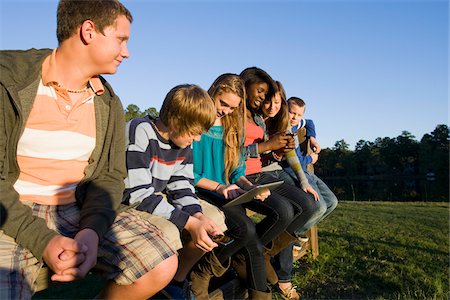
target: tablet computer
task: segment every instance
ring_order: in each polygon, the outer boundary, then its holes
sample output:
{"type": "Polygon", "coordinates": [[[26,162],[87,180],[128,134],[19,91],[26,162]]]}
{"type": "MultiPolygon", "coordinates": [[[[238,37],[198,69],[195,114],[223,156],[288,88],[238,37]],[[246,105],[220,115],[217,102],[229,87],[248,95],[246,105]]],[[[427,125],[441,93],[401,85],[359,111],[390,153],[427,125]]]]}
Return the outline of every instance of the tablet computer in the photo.
{"type": "Polygon", "coordinates": [[[283,181],[277,181],[275,182],[259,185],[252,189],[231,200],[222,206],[225,207],[229,207],[249,202],[254,199],[255,196],[268,189],[270,190],[279,186],[285,182],[283,181]]]}

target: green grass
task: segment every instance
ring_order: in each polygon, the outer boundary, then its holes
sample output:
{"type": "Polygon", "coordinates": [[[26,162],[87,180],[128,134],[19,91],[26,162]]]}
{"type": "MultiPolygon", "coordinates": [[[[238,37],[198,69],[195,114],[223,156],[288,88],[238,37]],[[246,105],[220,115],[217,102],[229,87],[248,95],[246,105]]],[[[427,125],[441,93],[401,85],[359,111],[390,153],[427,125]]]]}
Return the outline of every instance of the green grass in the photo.
{"type": "MultiPolygon", "coordinates": [[[[319,225],[319,255],[316,260],[308,257],[295,262],[295,272],[293,282],[302,294],[302,299],[449,299],[449,203],[363,202],[341,201],[335,211],[319,225]]],[[[91,278],[80,282],[57,286],[37,294],[34,299],[57,298],[82,298],[91,297],[97,293],[101,283],[91,278]]],[[[274,292],[274,299],[282,299],[278,294],[274,292]]]]}
{"type": "MultiPolygon", "coordinates": [[[[319,257],[315,260],[309,257],[296,262],[293,282],[302,294],[302,299],[449,299],[449,203],[352,202],[342,201],[331,215],[319,225],[319,257]]],[[[277,294],[275,299],[282,299],[277,294]]]]}

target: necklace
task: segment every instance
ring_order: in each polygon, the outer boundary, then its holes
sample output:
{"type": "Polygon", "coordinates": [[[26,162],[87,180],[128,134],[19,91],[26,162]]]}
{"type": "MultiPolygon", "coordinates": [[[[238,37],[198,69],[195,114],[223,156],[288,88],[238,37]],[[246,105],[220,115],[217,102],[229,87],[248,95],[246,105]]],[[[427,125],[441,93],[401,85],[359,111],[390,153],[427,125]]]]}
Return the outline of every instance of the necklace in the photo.
{"type": "Polygon", "coordinates": [[[74,90],[66,88],[67,92],[72,93],[83,93],[87,91],[88,89],[87,85],[86,87],[82,88],[84,89],[74,90]]]}

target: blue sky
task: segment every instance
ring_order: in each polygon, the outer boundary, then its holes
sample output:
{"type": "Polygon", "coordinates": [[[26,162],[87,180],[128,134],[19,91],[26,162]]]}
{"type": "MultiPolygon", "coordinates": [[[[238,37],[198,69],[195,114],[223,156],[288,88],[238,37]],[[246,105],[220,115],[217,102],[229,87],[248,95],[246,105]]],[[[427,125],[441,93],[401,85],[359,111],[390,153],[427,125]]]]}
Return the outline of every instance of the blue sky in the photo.
{"type": "MultiPolygon", "coordinates": [[[[257,66],[267,71],[273,78],[282,82],[288,96],[302,97],[307,103],[306,117],[315,120],[318,140],[325,147],[333,147],[336,141],[343,139],[353,148],[358,140],[374,141],[378,137],[396,137],[404,130],[411,132],[418,139],[433,130],[437,124],[448,124],[449,8],[448,1],[381,0],[237,1],[165,1],[123,0],[134,16],[129,45],[131,57],[121,65],[117,74],[107,77],[120,97],[125,107],[129,104],[136,104],[143,110],[149,107],[159,108],[166,94],[173,86],[183,83],[195,83],[206,89],[218,75],[226,72],[239,73],[246,67],[257,66]]],[[[0,0],[0,49],[56,48],[56,0],[0,0]]]]}

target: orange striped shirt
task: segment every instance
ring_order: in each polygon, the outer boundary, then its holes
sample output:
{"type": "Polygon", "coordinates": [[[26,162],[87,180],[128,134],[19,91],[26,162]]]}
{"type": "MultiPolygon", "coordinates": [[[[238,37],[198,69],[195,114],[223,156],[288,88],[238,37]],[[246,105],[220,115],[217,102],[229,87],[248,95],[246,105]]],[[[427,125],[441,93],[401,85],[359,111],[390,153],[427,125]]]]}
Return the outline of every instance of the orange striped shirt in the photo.
{"type": "Polygon", "coordinates": [[[103,93],[103,86],[98,78],[92,78],[89,82],[89,88],[76,103],[72,102],[66,89],[59,86],[54,79],[56,72],[55,49],[52,54],[44,60],[42,67],[42,77],[32,109],[26,123],[24,131],[18,143],[17,158],[20,170],[20,175],[14,186],[19,195],[20,199],[46,205],[61,205],[75,202],[75,190],[77,185],[84,176],[84,171],[96,142],[96,123],[94,101],[95,93],[103,93]]]}

